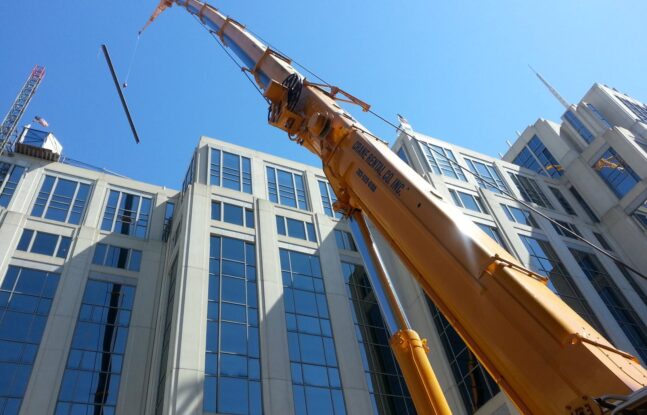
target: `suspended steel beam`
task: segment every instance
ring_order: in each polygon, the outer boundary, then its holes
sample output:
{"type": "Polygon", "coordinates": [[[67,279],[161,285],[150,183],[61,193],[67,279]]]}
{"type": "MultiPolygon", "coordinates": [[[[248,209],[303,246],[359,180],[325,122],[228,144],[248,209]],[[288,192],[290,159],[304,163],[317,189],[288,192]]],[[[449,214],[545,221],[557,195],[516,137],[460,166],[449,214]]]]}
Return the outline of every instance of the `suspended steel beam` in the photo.
{"type": "Polygon", "coordinates": [[[122,106],[124,110],[136,143],[140,144],[140,140],[133,121],[122,90],[113,65],[106,45],[102,43],[101,47],[105,57],[111,73],[113,81],[117,90],[122,106]]]}

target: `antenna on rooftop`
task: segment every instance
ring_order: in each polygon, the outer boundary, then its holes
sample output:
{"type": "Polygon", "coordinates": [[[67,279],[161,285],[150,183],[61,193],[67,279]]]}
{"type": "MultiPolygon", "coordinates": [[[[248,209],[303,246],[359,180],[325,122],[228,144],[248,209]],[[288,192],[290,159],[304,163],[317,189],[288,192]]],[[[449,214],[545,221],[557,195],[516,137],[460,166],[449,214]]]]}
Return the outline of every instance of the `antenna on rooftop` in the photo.
{"type": "Polygon", "coordinates": [[[560,95],[558,91],[543,78],[542,75],[537,72],[532,66],[528,65],[529,67],[535,74],[538,78],[547,88],[554,97],[567,109],[569,108],[570,104],[560,95]]]}

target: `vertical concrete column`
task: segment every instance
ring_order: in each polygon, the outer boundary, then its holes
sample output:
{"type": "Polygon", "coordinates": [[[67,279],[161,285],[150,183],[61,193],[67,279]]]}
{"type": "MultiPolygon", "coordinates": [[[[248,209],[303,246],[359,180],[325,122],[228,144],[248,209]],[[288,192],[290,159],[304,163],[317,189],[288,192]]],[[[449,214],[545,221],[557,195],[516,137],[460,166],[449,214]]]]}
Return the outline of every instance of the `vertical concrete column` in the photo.
{"type": "Polygon", "coordinates": [[[85,216],[83,220],[84,225],[90,227],[100,229],[103,212],[103,205],[108,193],[108,183],[103,180],[98,180],[93,184],[90,196],[90,199],[87,204],[85,216]]]}
{"type": "Polygon", "coordinates": [[[156,250],[144,253],[136,287],[134,306],[129,327],[124,366],[129,370],[123,371],[119,396],[118,408],[128,408],[127,412],[143,413],[147,403],[145,398],[150,388],[154,390],[157,385],[157,378],[150,377],[151,373],[158,373],[151,370],[153,364],[158,364],[159,360],[153,362],[156,319],[159,304],[161,283],[163,275],[165,245],[160,241],[148,241],[149,246],[154,246],[156,250]]]}
{"type": "Polygon", "coordinates": [[[341,272],[341,262],[336,245],[333,229],[335,222],[322,214],[316,214],[315,219],[320,230],[322,239],[319,250],[319,255],[322,268],[331,324],[335,343],[346,407],[349,414],[367,414],[373,412],[369,396],[368,387],[365,380],[364,370],[357,340],[344,278],[341,272]]]}
{"type": "Polygon", "coordinates": [[[18,243],[19,238],[22,234],[22,230],[25,220],[25,216],[21,213],[10,211],[4,211],[4,218],[0,224],[0,253],[7,253],[0,256],[0,284],[4,277],[11,257],[8,253],[13,252],[18,243]]]}
{"type": "Polygon", "coordinates": [[[266,170],[264,161],[259,157],[251,158],[252,188],[252,191],[255,196],[260,199],[268,200],[269,196],[267,191],[266,170]]]}
{"type": "MultiPolygon", "coordinates": [[[[25,171],[21,179],[7,208],[11,211],[23,213],[27,215],[29,214],[34,197],[39,188],[42,175],[42,171],[36,163],[20,163],[21,166],[25,167],[25,171]]],[[[10,164],[17,164],[10,159],[5,158],[3,161],[7,162],[10,164]]]]}
{"type": "Polygon", "coordinates": [[[207,311],[209,274],[208,269],[210,239],[209,238],[209,212],[210,202],[209,187],[196,184],[187,192],[183,215],[181,235],[178,243],[182,244],[179,255],[177,285],[178,317],[175,322],[176,326],[174,330],[175,336],[171,342],[176,344],[176,353],[169,357],[173,359],[169,402],[170,413],[185,414],[201,414],[204,377],[204,365],[206,345],[206,315],[207,311]]]}
{"type": "Polygon", "coordinates": [[[306,171],[304,177],[305,175],[305,184],[307,191],[309,195],[309,201],[312,212],[316,214],[324,214],[321,195],[319,188],[318,179],[316,175],[310,171],[306,171]]]}
{"type": "Polygon", "coordinates": [[[258,222],[257,253],[258,251],[257,265],[260,294],[259,299],[259,318],[261,357],[261,369],[264,407],[264,412],[269,415],[294,414],[294,408],[287,337],[287,331],[283,298],[283,286],[278,252],[276,228],[273,206],[268,200],[257,199],[256,205],[258,222]]]}
{"type": "Polygon", "coordinates": [[[42,338],[37,358],[32,369],[32,376],[23,401],[22,413],[53,413],[66,363],[69,348],[71,344],[79,310],[88,277],[93,245],[96,238],[96,233],[94,229],[83,226],[78,231],[78,235],[69,257],[64,267],[56,271],[61,274],[46,328],[42,338]]]}

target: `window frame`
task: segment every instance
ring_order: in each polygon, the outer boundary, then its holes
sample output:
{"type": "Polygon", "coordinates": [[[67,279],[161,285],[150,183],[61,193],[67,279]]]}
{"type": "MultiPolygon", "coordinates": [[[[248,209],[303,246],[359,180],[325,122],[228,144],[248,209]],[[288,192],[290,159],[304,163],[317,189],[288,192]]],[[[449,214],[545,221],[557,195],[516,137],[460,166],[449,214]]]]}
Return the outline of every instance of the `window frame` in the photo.
{"type": "Polygon", "coordinates": [[[316,243],[318,243],[318,238],[316,230],[316,227],[313,222],[310,222],[306,220],[302,220],[277,214],[275,215],[277,235],[279,235],[306,241],[316,243]],[[289,225],[290,221],[301,223],[305,238],[291,234],[289,225]],[[282,234],[282,228],[284,231],[282,234]]]}
{"type": "Polygon", "coordinates": [[[523,200],[529,203],[533,203],[541,207],[554,210],[554,207],[542,189],[537,180],[512,171],[508,171],[509,176],[520,194],[523,200]],[[526,187],[523,183],[527,183],[529,185],[530,189],[526,187]]]}
{"type": "MultiPolygon", "coordinates": [[[[252,165],[252,158],[223,149],[214,147],[209,147],[209,186],[216,186],[224,188],[249,194],[253,194],[252,165]],[[223,185],[225,180],[225,169],[230,170],[230,168],[225,166],[225,154],[238,157],[238,171],[237,178],[238,188],[223,185]],[[216,157],[213,156],[217,153],[217,162],[214,161],[216,157]],[[217,174],[214,174],[214,169],[217,170],[217,174]],[[249,167],[248,172],[245,166],[249,167]]],[[[234,174],[231,172],[226,173],[233,178],[234,174]]]]}
{"type": "Polygon", "coordinates": [[[4,176],[0,177],[0,207],[8,208],[9,205],[27,169],[26,167],[16,164],[9,163],[5,161],[0,161],[0,171],[5,166],[7,166],[4,176]]]}
{"type": "Polygon", "coordinates": [[[291,169],[270,164],[266,164],[265,168],[268,197],[269,201],[278,205],[301,210],[310,211],[311,207],[305,171],[298,171],[291,169]],[[284,199],[292,199],[288,196],[282,195],[281,186],[286,187],[280,184],[279,172],[290,174],[291,180],[291,187],[294,197],[294,206],[283,202],[284,199]],[[298,190],[296,176],[301,178],[302,190],[298,190]],[[273,174],[269,173],[273,170],[273,174]],[[274,187],[274,193],[272,190],[274,187]]]}
{"type": "Polygon", "coordinates": [[[135,249],[100,242],[95,245],[91,262],[94,265],[134,272],[139,272],[141,269],[141,265],[143,257],[143,251],[135,249]],[[110,248],[127,251],[127,258],[124,267],[114,266],[107,263],[110,255],[110,248]],[[137,255],[134,253],[139,253],[139,258],[134,265],[133,263],[133,255],[137,255]],[[100,249],[105,249],[101,258],[97,258],[100,249]],[[95,260],[100,260],[100,262],[95,262],[95,260]]]}
{"type": "Polygon", "coordinates": [[[509,191],[508,187],[501,175],[495,163],[481,160],[467,156],[462,153],[462,156],[468,166],[468,168],[480,188],[492,191],[493,193],[500,194],[504,194],[509,191]],[[482,171],[479,170],[478,166],[482,166],[489,176],[487,177],[482,174],[482,171]]]}
{"type": "Polygon", "coordinates": [[[622,199],[634,189],[637,184],[641,182],[641,179],[622,157],[610,145],[596,160],[593,164],[592,168],[617,198],[622,199]],[[614,168],[609,172],[610,167],[603,164],[598,168],[603,159],[608,162],[611,160],[620,166],[618,168],[614,168]],[[634,181],[626,191],[619,187],[630,181],[634,181]]]}
{"type": "Polygon", "coordinates": [[[433,174],[465,182],[468,181],[454,153],[451,149],[446,148],[439,145],[433,144],[418,140],[416,140],[430,170],[433,174]],[[442,152],[442,156],[437,153],[442,152]],[[442,161],[438,160],[443,157],[442,161]]]}
{"type": "MultiPolygon", "coordinates": [[[[75,226],[80,226],[83,224],[88,206],[93,196],[93,182],[86,180],[50,172],[46,172],[40,181],[39,189],[31,206],[30,212],[30,216],[50,221],[64,223],[75,226]],[[66,211],[64,220],[54,219],[47,217],[52,206],[52,202],[55,196],[55,192],[61,180],[75,183],[75,188],[66,211]],[[37,203],[42,200],[43,188],[48,179],[52,177],[53,181],[50,188],[47,192],[47,197],[43,204],[37,203]],[[82,209],[78,212],[79,216],[78,223],[70,222],[75,209],[81,201],[83,202],[82,209]],[[85,201],[78,199],[82,186],[87,186],[87,193],[85,201]],[[37,209],[37,207],[41,207],[41,212],[38,216],[34,213],[37,209]]],[[[58,207],[54,207],[55,210],[63,211],[58,207]]],[[[68,196],[56,195],[59,198],[68,196]]],[[[54,203],[60,204],[59,200],[54,203]]]]}
{"type": "MultiPolygon", "coordinates": [[[[100,225],[100,231],[110,233],[132,237],[144,240],[149,239],[152,222],[152,215],[155,208],[155,196],[146,193],[134,191],[117,187],[108,187],[106,194],[106,198],[103,207],[100,225]],[[124,194],[130,196],[139,198],[135,218],[131,219],[130,226],[131,231],[128,233],[123,233],[115,230],[120,210],[125,210],[120,207],[124,194]],[[110,229],[104,229],[104,223],[107,219],[107,210],[109,206],[112,191],[119,193],[112,215],[110,229]],[[138,236],[137,231],[140,227],[140,222],[142,215],[142,203],[146,198],[149,202],[149,209],[145,216],[147,216],[146,223],[146,228],[143,236],[138,236]]],[[[124,224],[122,220],[118,222],[124,224]]]]}
{"type": "Polygon", "coordinates": [[[474,212],[488,215],[490,214],[482,199],[479,195],[465,192],[463,190],[459,190],[455,188],[447,188],[454,203],[454,205],[462,209],[468,210],[474,212]],[[463,195],[470,197],[473,201],[475,205],[479,208],[479,211],[466,206],[461,197],[463,195]]]}
{"type": "Polygon", "coordinates": [[[317,178],[318,185],[320,193],[323,208],[325,215],[331,218],[338,219],[344,218],[342,214],[334,210],[333,205],[337,200],[336,195],[330,184],[327,180],[323,179],[317,178]],[[325,195],[323,194],[325,189],[325,195]]]}
{"type": "Polygon", "coordinates": [[[33,229],[24,228],[16,248],[19,251],[59,258],[64,260],[67,259],[72,249],[73,238],[70,236],[55,234],[49,232],[45,232],[33,229]],[[39,234],[52,236],[56,237],[56,241],[52,249],[52,254],[48,254],[40,252],[34,252],[33,249],[39,234]],[[62,257],[61,255],[61,249],[67,250],[62,257]],[[21,245],[26,244],[25,249],[21,249],[21,245]],[[67,247],[64,245],[67,239],[67,247]],[[28,236],[27,232],[31,232],[28,236]]]}

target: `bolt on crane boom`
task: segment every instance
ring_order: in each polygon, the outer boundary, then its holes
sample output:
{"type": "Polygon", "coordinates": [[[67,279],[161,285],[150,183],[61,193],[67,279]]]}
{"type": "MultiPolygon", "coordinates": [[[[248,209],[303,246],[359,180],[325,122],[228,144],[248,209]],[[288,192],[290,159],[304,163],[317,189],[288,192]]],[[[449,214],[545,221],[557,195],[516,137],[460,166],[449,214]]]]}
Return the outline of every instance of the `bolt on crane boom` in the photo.
{"type": "MultiPolygon", "coordinates": [[[[610,400],[645,391],[647,372],[634,357],[616,348],[549,289],[547,278],[528,270],[439,195],[380,140],[372,134],[337,104],[337,100],[349,101],[368,109],[365,104],[336,87],[311,83],[296,70],[288,59],[249,33],[242,24],[199,0],[162,0],[147,25],[166,8],[176,3],[196,17],[240,58],[270,104],[268,123],[287,132],[291,138],[321,158],[324,171],[338,198],[335,209],[355,218],[358,211],[370,220],[488,371],[520,410],[530,414],[604,414],[617,405],[610,400]]],[[[392,337],[391,344],[419,413],[448,413],[444,399],[435,399],[433,372],[419,369],[426,357],[419,350],[424,347],[416,333],[402,328],[392,337]]]]}

